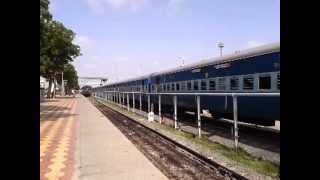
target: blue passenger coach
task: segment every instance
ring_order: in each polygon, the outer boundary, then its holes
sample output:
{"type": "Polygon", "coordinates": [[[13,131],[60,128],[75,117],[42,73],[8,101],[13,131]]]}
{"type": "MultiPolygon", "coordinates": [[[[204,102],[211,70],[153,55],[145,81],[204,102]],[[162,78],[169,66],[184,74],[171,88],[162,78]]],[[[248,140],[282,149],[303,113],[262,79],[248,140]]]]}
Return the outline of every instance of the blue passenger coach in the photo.
{"type": "MultiPolygon", "coordinates": [[[[96,90],[110,90],[150,92],[186,92],[190,93],[195,92],[199,93],[204,92],[248,92],[263,93],[280,92],[280,43],[273,43],[245,50],[215,58],[201,61],[197,63],[165,71],[159,72],[133,79],[117,83],[110,84],[96,90]]],[[[280,121],[280,97],[260,97],[238,97],[238,111],[239,121],[248,122],[263,125],[273,125],[276,119],[280,121]]],[[[201,109],[207,110],[214,116],[219,117],[232,118],[233,107],[232,102],[232,97],[216,96],[201,96],[201,109]]],[[[184,110],[193,110],[196,108],[194,96],[178,96],[178,108],[184,110]]],[[[172,96],[168,95],[162,95],[162,104],[165,106],[172,106],[173,102],[172,96]]],[[[158,96],[152,96],[152,102],[156,105],[158,96]]],[[[147,99],[145,95],[142,100],[146,103],[147,99]]]]}

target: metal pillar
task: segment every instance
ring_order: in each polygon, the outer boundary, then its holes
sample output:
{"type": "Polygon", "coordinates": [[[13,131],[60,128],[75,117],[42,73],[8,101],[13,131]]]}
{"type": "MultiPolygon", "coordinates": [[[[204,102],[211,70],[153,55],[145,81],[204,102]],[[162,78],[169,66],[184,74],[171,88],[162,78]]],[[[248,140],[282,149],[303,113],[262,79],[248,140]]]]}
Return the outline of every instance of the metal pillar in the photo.
{"type": "Polygon", "coordinates": [[[123,100],[122,98],[123,106],[125,109],[125,94],[123,93],[122,92],[122,96],[123,100]]]}
{"type": "Polygon", "coordinates": [[[201,123],[200,108],[200,96],[198,96],[196,97],[197,105],[197,114],[198,128],[198,133],[200,139],[201,137],[201,123]]]}
{"type": "Polygon", "coordinates": [[[123,104],[123,100],[122,93],[120,93],[120,104],[121,108],[123,104]]]}
{"type": "Polygon", "coordinates": [[[130,108],[129,97],[129,93],[127,93],[127,109],[129,112],[130,108]]]}
{"type": "Polygon", "coordinates": [[[237,102],[237,96],[233,95],[232,98],[233,96],[233,109],[234,113],[233,111],[234,115],[234,135],[235,147],[236,151],[238,147],[238,117],[237,102]]]}
{"type": "Polygon", "coordinates": [[[148,94],[148,114],[150,111],[150,94],[148,94]]]}
{"type": "Polygon", "coordinates": [[[227,96],[225,96],[225,112],[227,109],[227,105],[228,107],[227,100],[227,96]]]}
{"type": "Polygon", "coordinates": [[[125,101],[125,97],[123,92],[122,94],[122,107],[124,107],[125,101]]]}
{"type": "Polygon", "coordinates": [[[135,112],[135,94],[133,92],[133,107],[132,111],[135,112]]]}
{"type": "Polygon", "coordinates": [[[158,103],[159,109],[159,113],[158,111],[159,115],[158,113],[159,117],[159,123],[161,124],[162,123],[161,110],[161,95],[159,95],[159,105],[158,103]]]}
{"type": "Polygon", "coordinates": [[[142,110],[142,94],[140,92],[139,101],[139,108],[141,112],[142,110]]]}
{"type": "Polygon", "coordinates": [[[173,96],[174,106],[174,115],[175,129],[179,128],[178,127],[177,118],[177,96],[175,95],[173,96]]]}

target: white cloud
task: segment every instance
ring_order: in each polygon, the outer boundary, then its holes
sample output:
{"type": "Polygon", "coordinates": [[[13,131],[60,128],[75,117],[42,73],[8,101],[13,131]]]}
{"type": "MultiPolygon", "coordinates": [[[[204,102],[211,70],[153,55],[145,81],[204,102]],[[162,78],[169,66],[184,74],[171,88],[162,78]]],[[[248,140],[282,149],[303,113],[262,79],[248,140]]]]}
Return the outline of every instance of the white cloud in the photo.
{"type": "Polygon", "coordinates": [[[89,6],[95,13],[102,14],[106,11],[108,7],[110,7],[114,9],[120,9],[125,8],[123,9],[128,9],[134,12],[136,11],[145,5],[149,0],[85,0],[89,6]]]}
{"type": "Polygon", "coordinates": [[[54,1],[50,1],[49,6],[49,11],[51,14],[55,14],[57,10],[57,3],[54,1]]]}
{"type": "MultiPolygon", "coordinates": [[[[103,14],[110,8],[117,10],[124,9],[124,10],[128,10],[132,12],[135,12],[146,6],[147,4],[151,3],[155,3],[155,0],[85,0],[85,1],[88,5],[95,13],[99,14],[103,14]]],[[[164,4],[163,3],[166,15],[171,16],[177,14],[181,9],[181,5],[187,0],[161,0],[164,4]]],[[[163,8],[163,7],[159,7],[162,8],[163,8]]]]}
{"type": "Polygon", "coordinates": [[[95,41],[88,37],[89,36],[80,35],[76,35],[75,40],[74,38],[74,43],[80,46],[81,52],[84,55],[88,53],[91,49],[95,47],[95,41]]]}
{"type": "Polygon", "coordinates": [[[250,48],[259,46],[265,44],[264,42],[255,40],[250,40],[252,41],[248,41],[247,46],[250,48]]]}
{"type": "Polygon", "coordinates": [[[95,64],[91,63],[89,64],[85,64],[82,66],[86,69],[91,69],[89,70],[93,69],[96,69],[97,67],[95,64]]]}
{"type": "Polygon", "coordinates": [[[166,13],[168,16],[172,16],[176,14],[180,11],[182,3],[184,3],[185,0],[169,0],[166,8],[166,13]]]}

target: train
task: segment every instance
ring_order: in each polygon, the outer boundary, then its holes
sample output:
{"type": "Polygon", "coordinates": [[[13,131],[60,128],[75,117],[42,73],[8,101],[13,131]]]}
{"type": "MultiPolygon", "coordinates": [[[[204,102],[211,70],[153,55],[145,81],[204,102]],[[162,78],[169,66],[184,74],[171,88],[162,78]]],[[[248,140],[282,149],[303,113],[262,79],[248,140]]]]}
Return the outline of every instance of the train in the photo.
{"type": "Polygon", "coordinates": [[[81,88],[81,94],[85,96],[86,97],[90,97],[92,95],[93,89],[91,86],[85,86],[81,88]]]}
{"type": "MultiPolygon", "coordinates": [[[[162,93],[209,93],[243,93],[280,93],[280,43],[276,42],[257,47],[246,49],[214,58],[206,59],[196,63],[163,71],[153,73],[143,76],[105,85],[105,86],[94,88],[93,91],[99,96],[104,97],[103,91],[108,91],[162,93]]],[[[238,99],[238,120],[242,122],[268,126],[273,126],[276,121],[280,121],[280,96],[267,97],[263,96],[240,96],[238,99]]],[[[233,119],[233,102],[231,96],[201,96],[201,110],[205,110],[216,117],[221,118],[233,119]]],[[[195,96],[179,95],[177,98],[179,111],[194,111],[196,107],[195,96]]],[[[162,95],[161,100],[163,106],[173,108],[173,100],[172,95],[162,95]]],[[[151,101],[157,107],[158,95],[151,95],[151,101]]],[[[147,96],[143,94],[142,99],[143,104],[147,104],[147,96]]],[[[132,100],[132,96],[130,96],[130,103],[132,100]]]]}

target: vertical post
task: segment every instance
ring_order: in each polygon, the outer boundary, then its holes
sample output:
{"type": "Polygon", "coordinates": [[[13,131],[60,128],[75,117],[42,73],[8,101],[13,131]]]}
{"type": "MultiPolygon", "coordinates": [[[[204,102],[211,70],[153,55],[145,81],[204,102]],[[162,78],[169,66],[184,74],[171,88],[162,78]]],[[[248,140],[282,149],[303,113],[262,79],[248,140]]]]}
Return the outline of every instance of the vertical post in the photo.
{"type": "Polygon", "coordinates": [[[159,103],[158,101],[159,105],[158,103],[159,109],[159,113],[158,111],[159,115],[158,113],[159,117],[159,123],[161,124],[162,123],[161,110],[161,95],[159,95],[159,103]]]}
{"type": "Polygon", "coordinates": [[[133,112],[135,112],[135,94],[133,92],[133,112]]]}
{"type": "Polygon", "coordinates": [[[64,96],[65,96],[64,82],[63,75],[63,71],[62,73],[62,77],[61,81],[62,79],[61,86],[61,95],[64,96]]]}
{"type": "Polygon", "coordinates": [[[234,113],[233,111],[234,115],[234,134],[235,146],[236,151],[238,147],[238,124],[237,126],[238,117],[237,102],[237,96],[233,95],[233,109],[234,113]]]}
{"type": "Polygon", "coordinates": [[[125,98],[125,93],[123,93],[123,106],[125,109],[125,100],[126,96],[125,98]]]}
{"type": "Polygon", "coordinates": [[[227,102],[227,96],[225,96],[225,111],[227,111],[227,105],[228,107],[227,102]]]}
{"type": "Polygon", "coordinates": [[[177,97],[175,94],[173,98],[174,104],[174,117],[175,129],[179,128],[178,127],[177,120],[177,97]]]}
{"type": "Polygon", "coordinates": [[[142,94],[140,92],[139,101],[139,108],[141,112],[142,110],[142,94]]]}
{"type": "Polygon", "coordinates": [[[150,94],[148,94],[148,114],[150,111],[150,94]]]}
{"type": "Polygon", "coordinates": [[[127,93],[127,109],[129,112],[130,108],[129,95],[129,93],[127,93]]]}
{"type": "Polygon", "coordinates": [[[120,107],[122,107],[123,100],[121,91],[120,93],[120,107]]]}
{"type": "Polygon", "coordinates": [[[121,104],[123,108],[124,105],[124,95],[125,94],[121,93],[121,97],[122,103],[121,104]]]}
{"type": "Polygon", "coordinates": [[[122,95],[123,108],[125,108],[125,94],[123,92],[122,95]]]}
{"type": "Polygon", "coordinates": [[[200,139],[201,137],[201,123],[200,108],[200,96],[198,96],[196,97],[197,103],[197,113],[198,127],[198,133],[200,139]]]}

